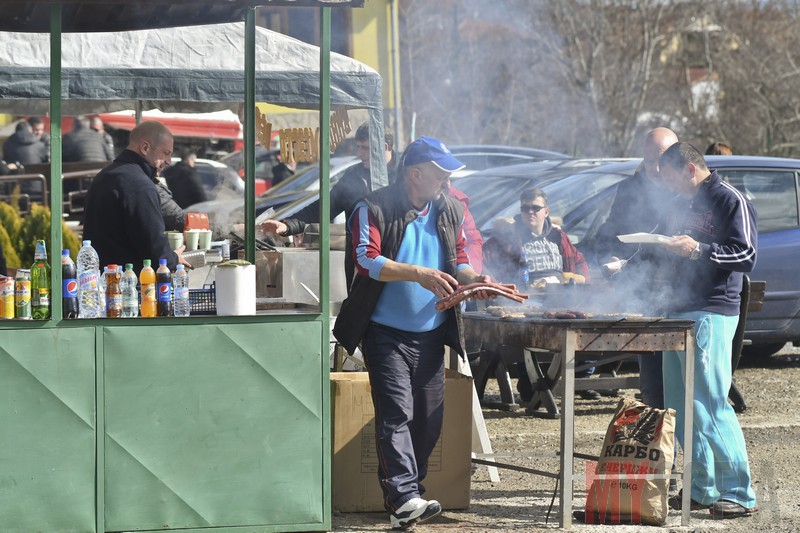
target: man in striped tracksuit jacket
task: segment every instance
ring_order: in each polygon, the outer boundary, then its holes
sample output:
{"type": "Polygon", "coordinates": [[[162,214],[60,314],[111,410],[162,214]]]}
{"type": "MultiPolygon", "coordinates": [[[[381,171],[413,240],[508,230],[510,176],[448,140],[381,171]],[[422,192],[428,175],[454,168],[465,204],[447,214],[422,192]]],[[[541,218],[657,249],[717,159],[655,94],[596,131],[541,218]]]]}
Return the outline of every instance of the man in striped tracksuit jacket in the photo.
{"type": "MultiPolygon", "coordinates": [[[[674,263],[669,317],[695,320],[695,349],[694,422],[692,437],[692,509],[709,508],[714,518],[735,518],[756,512],[756,498],[752,488],[745,440],[734,411],[727,401],[732,378],[731,357],[732,341],[738,320],[743,273],[753,270],[757,248],[757,227],[755,210],[742,193],[707,168],[702,153],[688,143],[675,143],[659,159],[660,172],[665,184],[679,194],[688,202],[671,217],[670,227],[673,238],[663,245],[674,263]]],[[[679,442],[683,442],[683,408],[684,382],[682,372],[684,352],[664,352],[663,363],[665,406],[677,411],[676,431],[679,442]]],[[[672,507],[678,507],[678,499],[671,499],[672,507]]]]}

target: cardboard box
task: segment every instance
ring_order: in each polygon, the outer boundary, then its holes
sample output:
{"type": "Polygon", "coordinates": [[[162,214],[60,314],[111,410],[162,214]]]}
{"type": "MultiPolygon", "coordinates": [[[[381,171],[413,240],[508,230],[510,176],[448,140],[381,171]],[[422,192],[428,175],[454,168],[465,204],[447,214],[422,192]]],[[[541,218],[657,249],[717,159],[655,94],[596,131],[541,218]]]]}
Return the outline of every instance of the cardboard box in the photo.
{"type": "MultiPolygon", "coordinates": [[[[367,372],[331,373],[331,397],[333,434],[332,489],[332,510],[340,512],[372,512],[384,510],[382,492],[378,482],[375,443],[374,411],[367,372]]],[[[428,474],[423,483],[426,489],[424,497],[438,500],[444,509],[465,509],[469,507],[471,471],[471,426],[472,378],[446,369],[444,420],[442,434],[429,460],[428,474]]]]}

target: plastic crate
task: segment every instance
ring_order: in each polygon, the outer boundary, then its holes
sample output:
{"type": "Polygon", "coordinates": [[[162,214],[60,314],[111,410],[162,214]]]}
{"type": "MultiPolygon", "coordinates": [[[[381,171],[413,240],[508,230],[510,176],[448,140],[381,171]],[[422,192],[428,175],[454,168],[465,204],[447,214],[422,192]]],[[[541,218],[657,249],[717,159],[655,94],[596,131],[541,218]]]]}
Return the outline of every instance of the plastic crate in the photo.
{"type": "Polygon", "coordinates": [[[216,309],[215,282],[211,284],[207,284],[201,289],[189,289],[190,315],[216,315],[216,309]]]}

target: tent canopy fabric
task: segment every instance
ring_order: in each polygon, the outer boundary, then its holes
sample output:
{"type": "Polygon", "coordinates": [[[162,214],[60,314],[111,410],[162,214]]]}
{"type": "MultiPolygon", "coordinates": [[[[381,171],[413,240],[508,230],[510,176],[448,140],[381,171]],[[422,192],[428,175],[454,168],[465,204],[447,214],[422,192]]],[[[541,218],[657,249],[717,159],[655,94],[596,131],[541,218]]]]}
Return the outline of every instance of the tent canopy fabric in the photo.
{"type": "MultiPolygon", "coordinates": [[[[238,109],[245,99],[245,24],[241,22],[130,31],[62,34],[62,114],[69,115],[110,112],[131,109],[158,109],[164,112],[191,113],[238,109]]],[[[320,48],[257,26],[255,49],[255,101],[297,108],[317,109],[321,100],[320,85],[320,48]]],[[[49,113],[50,83],[50,34],[46,33],[0,32],[0,112],[18,115],[44,115],[49,113]]],[[[370,130],[370,166],[373,189],[388,184],[385,159],[381,76],[373,69],[349,57],[330,53],[330,103],[332,107],[364,108],[368,110],[370,130]]]]}
{"type": "MultiPolygon", "coordinates": [[[[364,7],[364,0],[141,0],[134,1],[128,0],[60,0],[62,7],[62,31],[70,32],[119,31],[152,28],[226,23],[243,20],[245,10],[251,7],[267,5],[272,6],[311,7],[364,7]]],[[[52,0],[3,0],[3,15],[0,19],[0,31],[48,32],[50,28],[50,16],[52,0]]]]}
{"type": "MultiPolygon", "coordinates": [[[[138,100],[144,109],[157,108],[166,112],[195,112],[225,109],[235,110],[244,99],[244,23],[223,24],[105,33],[66,33],[62,35],[62,96],[65,115],[116,111],[135,108],[138,100]]],[[[315,108],[319,105],[319,48],[260,27],[256,36],[256,100],[290,107],[315,108]]],[[[15,114],[45,114],[49,106],[49,34],[0,32],[0,111],[15,114]]],[[[375,70],[351,58],[331,52],[331,106],[382,108],[381,77],[375,70]]]]}

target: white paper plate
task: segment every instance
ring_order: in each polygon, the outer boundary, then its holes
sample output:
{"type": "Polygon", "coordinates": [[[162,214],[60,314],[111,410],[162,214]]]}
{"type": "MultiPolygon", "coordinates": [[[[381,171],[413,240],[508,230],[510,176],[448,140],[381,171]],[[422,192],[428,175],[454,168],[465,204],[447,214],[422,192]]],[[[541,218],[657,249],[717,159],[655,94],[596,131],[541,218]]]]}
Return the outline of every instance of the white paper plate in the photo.
{"type": "Polygon", "coordinates": [[[634,234],[618,235],[617,237],[622,243],[641,244],[656,244],[669,242],[671,238],[660,234],[644,233],[632,233],[634,234]]]}

